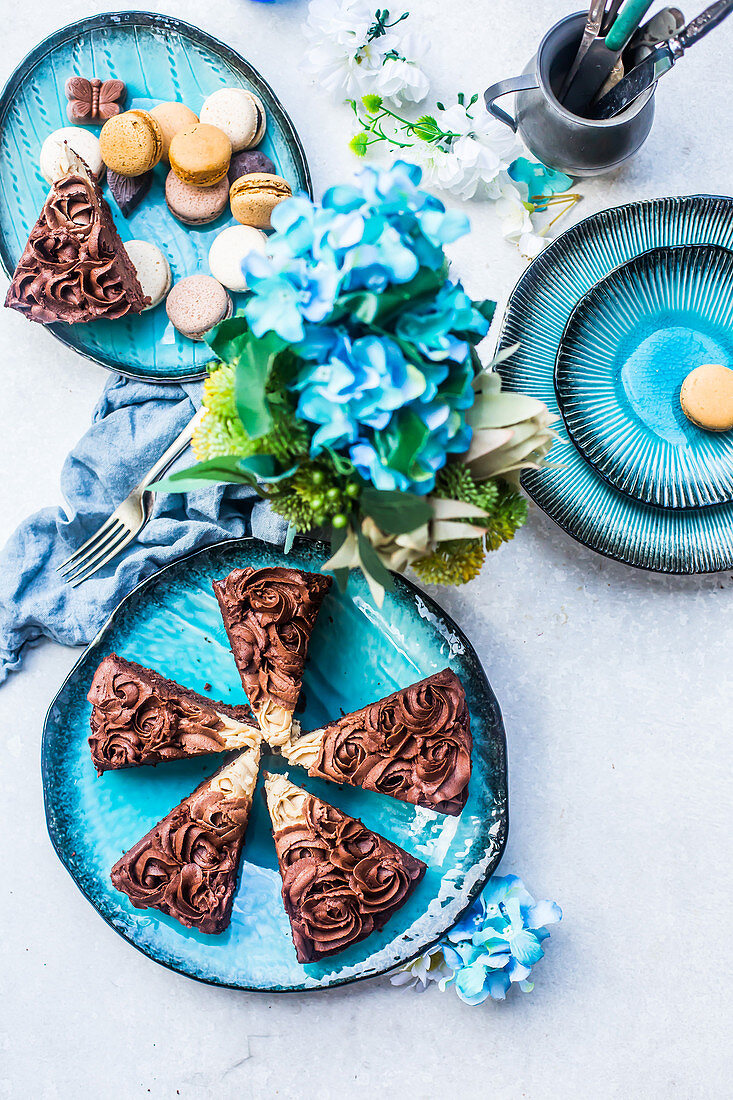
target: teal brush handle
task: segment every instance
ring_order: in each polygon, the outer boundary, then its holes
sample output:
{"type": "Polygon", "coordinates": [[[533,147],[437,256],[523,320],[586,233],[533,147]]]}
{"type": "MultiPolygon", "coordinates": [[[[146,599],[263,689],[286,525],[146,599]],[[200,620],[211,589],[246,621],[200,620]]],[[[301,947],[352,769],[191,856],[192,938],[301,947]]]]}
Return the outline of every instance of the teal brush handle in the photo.
{"type": "Polygon", "coordinates": [[[605,44],[608,49],[614,52],[623,50],[639,26],[642,19],[648,10],[652,6],[653,0],[628,0],[625,4],[605,38],[605,44]]]}

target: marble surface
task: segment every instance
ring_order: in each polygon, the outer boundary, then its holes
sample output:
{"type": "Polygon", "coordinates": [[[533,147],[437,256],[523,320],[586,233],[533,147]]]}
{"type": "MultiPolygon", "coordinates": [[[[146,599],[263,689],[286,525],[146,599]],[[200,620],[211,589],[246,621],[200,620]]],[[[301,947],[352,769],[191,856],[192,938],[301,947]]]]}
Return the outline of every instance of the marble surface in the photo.
{"type": "MultiPolygon", "coordinates": [[[[536,991],[474,1009],[434,990],[421,997],[391,988],[385,979],[312,997],[244,995],[201,986],[148,962],[104,925],[55,858],[45,830],[39,770],[39,738],[46,706],[79,653],[48,642],[36,648],[1,690],[3,859],[0,964],[4,977],[0,1017],[0,1095],[15,1098],[196,1098],[412,1096],[417,1100],[454,1096],[508,1098],[717,1098],[727,1093],[733,1069],[725,1017],[730,1014],[730,827],[732,576],[661,578],[611,563],[576,545],[534,508],[526,528],[488,562],[481,577],[464,589],[434,592],[476,645],[503,708],[509,741],[511,829],[503,870],[520,872],[537,895],[557,898],[566,914],[536,972],[536,991]]],[[[64,456],[85,427],[106,375],[18,315],[0,310],[0,353],[4,369],[0,447],[0,539],[30,510],[59,502],[58,475],[64,456]]],[[[603,179],[583,184],[578,217],[626,201],[665,194],[730,193],[733,168],[733,20],[687,57],[660,88],[654,133],[633,163],[603,179]]],[[[305,141],[317,191],[350,171],[348,111],[329,102],[300,72],[302,0],[267,5],[245,0],[222,0],[203,9],[191,0],[159,6],[227,40],[258,66],[280,95],[305,141]]],[[[412,0],[413,20],[433,32],[433,48],[425,62],[438,96],[479,88],[520,72],[544,28],[570,9],[559,0],[451,0],[412,0]]],[[[517,253],[499,238],[490,210],[472,203],[473,235],[454,248],[455,263],[472,292],[504,301],[523,266],[517,253]]],[[[107,3],[71,0],[60,6],[1,3],[4,18],[0,80],[55,26],[106,8],[107,3]]]]}

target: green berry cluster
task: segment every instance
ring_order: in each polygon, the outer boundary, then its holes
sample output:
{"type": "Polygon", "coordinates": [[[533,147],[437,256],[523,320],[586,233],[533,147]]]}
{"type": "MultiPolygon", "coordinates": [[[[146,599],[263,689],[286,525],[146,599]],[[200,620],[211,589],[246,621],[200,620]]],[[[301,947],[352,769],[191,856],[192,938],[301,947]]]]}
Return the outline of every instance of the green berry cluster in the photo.
{"type": "Polygon", "coordinates": [[[361,491],[361,486],[356,480],[342,478],[330,468],[319,462],[303,462],[294,475],[283,483],[283,488],[274,492],[270,497],[273,510],[295,525],[300,530],[308,530],[329,523],[336,529],[342,529],[347,526],[350,514],[361,491]]]}

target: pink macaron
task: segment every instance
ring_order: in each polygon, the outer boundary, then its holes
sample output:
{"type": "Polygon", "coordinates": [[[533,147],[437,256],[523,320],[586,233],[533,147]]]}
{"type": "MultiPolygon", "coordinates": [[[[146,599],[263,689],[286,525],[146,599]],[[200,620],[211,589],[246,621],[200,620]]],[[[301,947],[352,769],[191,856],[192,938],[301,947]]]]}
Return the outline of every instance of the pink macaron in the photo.
{"type": "Polygon", "coordinates": [[[210,275],[199,274],[186,277],[179,281],[169,293],[166,302],[167,315],[174,327],[184,336],[195,341],[202,340],[205,334],[214,326],[232,314],[232,301],[224,287],[210,275]]]}
{"type": "Polygon", "coordinates": [[[171,213],[184,224],[194,226],[207,224],[217,219],[226,208],[229,197],[229,185],[227,177],[211,187],[198,187],[185,183],[171,171],[166,178],[165,191],[166,202],[171,213]]]}

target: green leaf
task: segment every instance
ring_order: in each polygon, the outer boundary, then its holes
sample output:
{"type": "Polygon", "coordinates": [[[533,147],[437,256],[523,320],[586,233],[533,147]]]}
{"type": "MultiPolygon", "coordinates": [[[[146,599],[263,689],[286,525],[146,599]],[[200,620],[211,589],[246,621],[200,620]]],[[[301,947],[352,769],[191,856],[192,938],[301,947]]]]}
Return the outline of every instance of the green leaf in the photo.
{"type": "Polygon", "coordinates": [[[360,157],[364,157],[366,154],[368,143],[368,138],[366,133],[362,132],[353,136],[349,143],[349,147],[354,154],[360,157]]]}
{"type": "Polygon", "coordinates": [[[184,493],[198,489],[207,484],[228,483],[254,485],[256,481],[256,475],[242,466],[245,461],[235,456],[227,456],[212,459],[199,463],[187,469],[175,473],[164,479],[151,484],[149,488],[153,491],[177,492],[184,493]]]}
{"type": "Polygon", "coordinates": [[[434,141],[442,132],[436,120],[433,116],[423,115],[411,126],[416,136],[427,142],[434,141]]]}
{"type": "Polygon", "coordinates": [[[375,433],[375,441],[381,456],[386,459],[390,467],[410,477],[413,473],[413,466],[416,456],[423,446],[429,435],[429,428],[417,415],[408,409],[402,411],[395,423],[387,431],[375,433]]]}
{"type": "Polygon", "coordinates": [[[256,439],[266,434],[272,427],[273,422],[268,403],[266,392],[267,383],[275,360],[280,351],[286,346],[283,340],[276,334],[271,332],[260,338],[255,337],[253,333],[249,332],[237,342],[238,353],[235,363],[235,400],[237,413],[245,430],[251,439],[256,439]]]}
{"type": "MultiPolygon", "coordinates": [[[[331,551],[331,557],[333,557],[343,545],[346,539],[349,530],[348,526],[340,529],[331,527],[330,547],[331,551]]],[[[344,593],[347,587],[350,570],[345,567],[331,570],[337,582],[340,592],[344,593]]]]}
{"type": "Polygon", "coordinates": [[[362,97],[362,103],[369,114],[377,114],[381,108],[383,102],[382,97],[376,94],[367,94],[362,97]]]}
{"type": "Polygon", "coordinates": [[[221,322],[208,332],[204,337],[205,342],[210,346],[219,359],[224,362],[233,363],[239,356],[240,340],[250,331],[245,315],[240,311],[235,315],[221,322]]]}
{"type": "Polygon", "coordinates": [[[403,534],[416,529],[429,521],[432,515],[432,509],[426,498],[410,492],[384,491],[369,487],[364,489],[360,496],[361,511],[370,516],[381,530],[388,534],[396,535],[403,534]]]}
{"type": "Polygon", "coordinates": [[[393,591],[395,587],[395,582],[392,575],[382,562],[372,545],[363,533],[359,532],[358,539],[359,553],[363,569],[380,585],[387,591],[393,591]]]}
{"type": "Polygon", "coordinates": [[[491,323],[495,314],[496,306],[497,302],[487,299],[482,300],[474,300],[472,303],[473,307],[480,313],[489,324],[491,323]]]}

